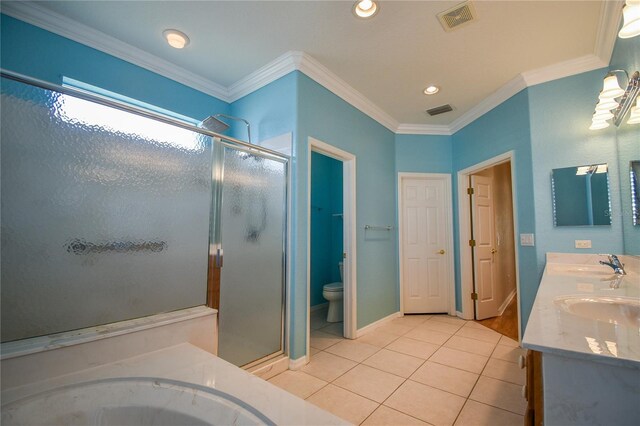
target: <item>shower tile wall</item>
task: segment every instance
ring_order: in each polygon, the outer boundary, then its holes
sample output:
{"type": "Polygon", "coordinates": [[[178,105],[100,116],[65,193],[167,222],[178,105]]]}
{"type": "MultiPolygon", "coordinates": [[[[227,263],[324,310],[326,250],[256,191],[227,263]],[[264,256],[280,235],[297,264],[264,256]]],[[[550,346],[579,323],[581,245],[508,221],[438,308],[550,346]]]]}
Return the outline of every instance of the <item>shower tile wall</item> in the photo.
{"type": "Polygon", "coordinates": [[[327,302],[322,296],[322,285],[340,280],[338,264],[342,257],[343,247],[343,221],[342,216],[334,216],[343,212],[342,184],[342,162],[312,151],[311,182],[311,297],[310,305],[315,306],[327,302]]]}

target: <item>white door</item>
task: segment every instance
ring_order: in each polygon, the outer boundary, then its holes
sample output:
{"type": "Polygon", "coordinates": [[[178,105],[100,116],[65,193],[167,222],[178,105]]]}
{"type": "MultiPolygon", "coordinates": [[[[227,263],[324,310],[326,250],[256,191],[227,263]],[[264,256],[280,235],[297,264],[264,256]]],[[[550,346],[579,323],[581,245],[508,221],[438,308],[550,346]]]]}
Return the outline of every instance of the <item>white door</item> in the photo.
{"type": "Polygon", "coordinates": [[[449,295],[448,263],[451,257],[448,251],[447,219],[445,215],[448,197],[444,190],[448,187],[444,177],[426,178],[402,178],[401,183],[401,207],[402,223],[400,232],[402,236],[402,254],[401,265],[402,271],[403,309],[405,313],[444,313],[448,311],[449,295]]]}
{"type": "Polygon", "coordinates": [[[477,295],[476,304],[476,320],[497,316],[499,306],[496,289],[497,283],[496,265],[495,258],[497,250],[494,217],[493,178],[480,176],[470,176],[473,190],[472,201],[472,223],[473,237],[475,241],[474,254],[474,269],[475,287],[477,295]]]}

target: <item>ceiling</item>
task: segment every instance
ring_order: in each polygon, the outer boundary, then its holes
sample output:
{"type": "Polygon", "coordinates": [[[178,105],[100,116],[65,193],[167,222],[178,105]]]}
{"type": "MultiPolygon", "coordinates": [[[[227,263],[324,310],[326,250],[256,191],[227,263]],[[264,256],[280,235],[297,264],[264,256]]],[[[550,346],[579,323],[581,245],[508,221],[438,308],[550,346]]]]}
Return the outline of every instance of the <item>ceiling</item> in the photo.
{"type": "Polygon", "coordinates": [[[40,7],[76,21],[177,66],[208,81],[227,88],[289,51],[304,52],[398,123],[410,123],[414,125],[450,125],[520,74],[598,53],[606,8],[601,1],[473,1],[478,20],[451,32],[445,32],[437,19],[436,14],[462,2],[456,1],[380,1],[380,13],[370,20],[358,20],[351,12],[353,1],[152,1],[58,1],[36,2],[40,7]],[[185,49],[177,50],[169,47],[162,37],[162,31],[170,28],[185,32],[192,41],[185,49]],[[431,118],[424,110],[447,103],[452,104],[453,111],[431,118]],[[421,91],[431,83],[442,87],[438,95],[426,96],[421,91]]]}

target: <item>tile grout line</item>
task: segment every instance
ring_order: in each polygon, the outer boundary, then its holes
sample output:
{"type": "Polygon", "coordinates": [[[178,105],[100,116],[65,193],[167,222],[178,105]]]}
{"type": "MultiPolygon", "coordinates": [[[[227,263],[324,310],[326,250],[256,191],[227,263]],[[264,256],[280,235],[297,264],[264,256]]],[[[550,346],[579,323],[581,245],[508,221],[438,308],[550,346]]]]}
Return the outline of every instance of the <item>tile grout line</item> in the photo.
{"type": "MultiPolygon", "coordinates": [[[[328,383],[323,388],[327,386],[330,383],[342,389],[352,393],[366,399],[374,402],[379,405],[359,424],[363,423],[381,406],[405,383],[409,380],[409,378],[405,378],[373,367],[363,364],[363,362],[370,358],[374,355],[379,352],[387,346],[394,342],[405,335],[400,335],[395,339],[382,348],[378,347],[378,351],[372,354],[361,362],[358,363],[354,366],[345,372],[328,383]],[[361,364],[374,369],[402,378],[403,382],[398,385],[389,396],[380,403],[376,401],[371,400],[371,399],[352,391],[344,388],[334,383],[338,379],[357,367],[357,366],[361,364]]],[[[423,361],[416,369],[412,374],[425,364],[428,358],[423,360],[423,361]]],[[[416,419],[421,421],[423,421],[415,417],[401,411],[395,410],[408,416],[416,419]]],[[[413,326],[411,330],[409,330],[404,334],[408,333],[420,325],[413,326]]],[[[430,358],[436,351],[435,351],[428,357],[430,358]]],[[[314,393],[314,394],[320,391],[320,389],[314,393]]],[[[340,355],[333,354],[332,355],[338,356],[340,355]]],[[[385,407],[392,408],[385,405],[385,407]]],[[[400,353],[399,351],[395,353],[400,353]]],[[[309,398],[312,396],[310,394],[309,398]]],[[[356,340],[358,339],[353,339],[356,340]]],[[[331,352],[326,352],[329,353],[331,352]]]]}
{"type": "MultiPolygon", "coordinates": [[[[456,333],[454,333],[437,348],[428,358],[423,360],[423,361],[407,378],[403,378],[404,380],[400,385],[396,387],[392,393],[379,405],[383,406],[393,409],[393,408],[385,405],[385,402],[395,394],[399,388],[403,386],[406,383],[411,380],[411,381],[422,385],[427,386],[440,391],[448,393],[453,395],[460,396],[447,391],[430,386],[410,379],[415,373],[417,371],[424,366],[437,351],[444,346],[444,344],[456,333]]],[[[395,410],[410,417],[414,418],[423,422],[429,424],[429,423],[423,420],[413,416],[403,411],[395,410]]],[[[456,420],[464,406],[464,403],[463,406],[460,410],[456,416],[456,420]]],[[[424,322],[412,328],[412,330],[418,327],[424,323],[424,322]]],[[[465,405],[468,400],[468,398],[465,398],[465,405]]],[[[431,317],[426,320],[429,321],[432,317],[431,317]]],[[[411,330],[405,333],[405,334],[409,333],[411,330]]],[[[370,415],[374,413],[372,412],[370,415]]],[[[431,361],[434,362],[436,361],[431,361]]],[[[455,419],[454,422],[455,424],[455,419]]]]}
{"type": "MultiPolygon", "coordinates": [[[[461,413],[470,400],[503,411],[517,415],[522,416],[521,414],[475,400],[470,398],[472,393],[481,377],[486,377],[494,380],[513,385],[518,385],[518,384],[484,375],[487,366],[490,360],[494,359],[515,364],[513,362],[499,358],[493,357],[498,346],[511,347],[507,345],[500,345],[500,339],[495,343],[471,337],[461,336],[457,334],[468,322],[462,325],[441,344],[436,344],[405,336],[428,321],[433,320],[433,316],[430,317],[416,325],[411,326],[411,329],[402,334],[386,333],[396,335],[396,338],[382,347],[368,344],[377,348],[375,352],[365,358],[361,361],[358,361],[325,351],[341,342],[340,340],[323,349],[313,348],[318,350],[317,354],[323,352],[357,363],[355,365],[321,387],[306,398],[307,400],[330,384],[374,403],[378,405],[360,424],[364,423],[370,416],[382,406],[399,412],[410,417],[424,422],[423,420],[402,411],[398,411],[386,405],[385,402],[395,394],[400,387],[410,380],[415,383],[430,387],[434,389],[460,397],[460,395],[419,382],[411,379],[412,376],[429,361],[430,361],[434,354],[444,347],[462,352],[487,358],[480,373],[476,373],[434,361],[431,362],[461,371],[477,374],[477,377],[467,397],[464,397],[465,401],[455,418],[453,424],[457,421],[461,413]],[[340,378],[357,367],[359,364],[403,379],[403,381],[380,403],[358,393],[345,388],[335,383],[340,378]],[[418,367],[406,378],[390,372],[365,364],[363,363],[384,349],[403,355],[411,356],[422,361],[418,367]],[[439,347],[425,359],[387,348],[388,346],[397,341],[401,337],[418,342],[431,344],[439,347]],[[446,346],[445,345],[454,336],[467,338],[495,345],[488,357],[480,354],[446,346]]],[[[445,334],[450,333],[428,328],[428,330],[445,334]]],[[[455,325],[448,322],[435,320],[436,322],[449,325],[455,325]]],[[[320,331],[324,328],[330,326],[330,324],[315,330],[320,331]]],[[[334,333],[323,332],[326,334],[332,334],[334,333]]],[[[352,339],[340,339],[348,341],[352,339]]],[[[519,346],[512,348],[515,349],[519,348],[519,346]]],[[[480,324],[484,328],[490,329],[480,324]]],[[[342,336],[334,335],[338,338],[342,336]]],[[[356,341],[359,339],[354,339],[351,341],[356,341]]],[[[467,327],[471,329],[476,327],[467,327]]]]}

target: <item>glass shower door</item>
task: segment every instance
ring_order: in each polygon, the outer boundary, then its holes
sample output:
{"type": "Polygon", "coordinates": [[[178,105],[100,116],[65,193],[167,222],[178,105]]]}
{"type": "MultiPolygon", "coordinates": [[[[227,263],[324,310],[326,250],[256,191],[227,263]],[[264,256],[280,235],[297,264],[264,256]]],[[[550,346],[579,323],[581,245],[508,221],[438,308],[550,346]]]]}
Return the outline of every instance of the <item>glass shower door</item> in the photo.
{"type": "Polygon", "coordinates": [[[6,342],[90,327],[203,305],[206,297],[207,251],[211,194],[211,149],[213,138],[192,130],[82,98],[62,88],[45,88],[3,75],[0,83],[1,217],[0,317],[2,342],[6,342]]]}
{"type": "Polygon", "coordinates": [[[219,158],[218,166],[222,165],[221,199],[217,208],[218,235],[212,238],[225,250],[220,271],[219,337],[218,356],[238,366],[246,366],[254,362],[283,352],[284,291],[285,287],[285,253],[287,160],[219,142],[224,153],[219,158]]]}

